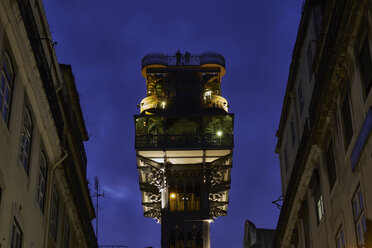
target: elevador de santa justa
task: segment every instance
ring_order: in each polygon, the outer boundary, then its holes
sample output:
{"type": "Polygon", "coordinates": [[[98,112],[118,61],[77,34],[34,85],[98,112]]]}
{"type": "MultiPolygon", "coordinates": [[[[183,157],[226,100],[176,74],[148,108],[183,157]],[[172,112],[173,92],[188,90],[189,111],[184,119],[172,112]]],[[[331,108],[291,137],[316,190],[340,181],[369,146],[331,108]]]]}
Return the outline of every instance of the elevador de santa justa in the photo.
{"type": "Polygon", "coordinates": [[[216,52],[208,52],[197,55],[192,55],[187,52],[183,55],[179,51],[174,55],[169,55],[158,53],[148,54],[142,58],[142,75],[146,79],[147,95],[140,103],[140,114],[134,116],[135,124],[135,145],[144,216],[153,218],[161,223],[161,248],[187,247],[198,248],[210,248],[210,224],[219,216],[226,216],[231,178],[233,143],[233,133],[234,115],[228,113],[228,103],[221,95],[221,79],[225,72],[225,58],[216,52]]]}

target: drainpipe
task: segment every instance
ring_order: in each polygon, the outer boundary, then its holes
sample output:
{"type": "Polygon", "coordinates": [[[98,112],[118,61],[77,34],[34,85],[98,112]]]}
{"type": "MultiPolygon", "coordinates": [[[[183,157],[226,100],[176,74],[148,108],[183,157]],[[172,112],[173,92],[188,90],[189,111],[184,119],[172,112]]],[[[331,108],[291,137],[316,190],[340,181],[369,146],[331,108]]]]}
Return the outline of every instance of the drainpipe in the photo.
{"type": "Polygon", "coordinates": [[[47,201],[45,216],[46,218],[45,222],[44,239],[44,243],[43,247],[48,247],[47,245],[49,234],[50,211],[51,202],[52,198],[52,188],[54,180],[54,175],[57,168],[61,165],[63,161],[67,158],[68,154],[67,150],[63,148],[63,152],[64,154],[50,169],[50,179],[48,182],[47,188],[47,192],[48,196],[47,201]]]}

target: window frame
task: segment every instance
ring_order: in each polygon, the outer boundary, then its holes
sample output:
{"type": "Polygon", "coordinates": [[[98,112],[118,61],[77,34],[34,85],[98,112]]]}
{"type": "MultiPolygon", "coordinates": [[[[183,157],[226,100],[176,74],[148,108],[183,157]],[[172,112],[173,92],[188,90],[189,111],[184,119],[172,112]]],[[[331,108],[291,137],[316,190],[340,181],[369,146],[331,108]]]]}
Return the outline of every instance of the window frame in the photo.
{"type": "Polygon", "coordinates": [[[336,248],[346,248],[346,244],[345,233],[342,225],[341,225],[338,230],[335,237],[335,242],[336,248]]]}
{"type": "Polygon", "coordinates": [[[20,138],[20,142],[19,161],[21,165],[28,176],[29,170],[30,160],[32,145],[33,124],[32,117],[29,110],[27,106],[26,105],[24,112],[22,120],[22,128],[20,138]],[[27,118],[30,122],[30,127],[29,125],[30,131],[26,126],[26,117],[29,117],[27,118]],[[28,149],[25,153],[25,147],[27,141],[28,143],[28,149]],[[26,140],[22,137],[26,137],[27,140],[26,140]],[[24,160],[27,159],[27,161],[24,160]]]}
{"type": "Polygon", "coordinates": [[[2,54],[1,60],[0,77],[0,111],[1,119],[6,122],[5,123],[8,128],[9,128],[10,117],[10,113],[12,104],[14,85],[15,72],[13,64],[8,51],[5,49],[2,54]],[[8,67],[9,67],[10,71],[10,72],[11,73],[3,71],[8,67]],[[5,94],[6,96],[6,88],[8,91],[8,96],[6,100],[5,94]],[[6,105],[7,109],[6,113],[4,111],[4,109],[6,105]],[[7,116],[4,116],[4,112],[6,115],[7,116]],[[7,64],[8,66],[4,68],[7,64]]]}
{"type": "Polygon", "coordinates": [[[40,209],[43,214],[45,210],[46,192],[46,188],[48,176],[48,165],[47,160],[43,151],[41,151],[41,155],[40,156],[38,172],[37,187],[37,197],[36,199],[40,208],[40,209]],[[46,168],[43,172],[42,167],[46,168]]]}
{"type": "Polygon", "coordinates": [[[52,191],[52,199],[50,213],[50,226],[49,231],[54,241],[57,241],[58,236],[59,210],[59,202],[60,204],[59,194],[57,190],[56,185],[54,185],[52,191]]]}
{"type": "Polygon", "coordinates": [[[358,186],[357,189],[353,195],[352,200],[351,199],[353,213],[354,225],[356,237],[356,239],[358,246],[363,246],[365,241],[364,239],[364,235],[366,231],[366,227],[365,206],[365,200],[364,202],[362,191],[360,186],[358,186]],[[362,231],[362,233],[359,232],[362,231]]]}
{"type": "Polygon", "coordinates": [[[21,228],[16,218],[13,218],[11,230],[10,247],[13,248],[21,248],[22,246],[23,233],[21,228]],[[19,237],[19,243],[17,242],[17,238],[19,237]],[[18,234],[19,236],[14,236],[18,234]],[[16,238],[16,239],[13,238],[17,237],[16,238]]]}

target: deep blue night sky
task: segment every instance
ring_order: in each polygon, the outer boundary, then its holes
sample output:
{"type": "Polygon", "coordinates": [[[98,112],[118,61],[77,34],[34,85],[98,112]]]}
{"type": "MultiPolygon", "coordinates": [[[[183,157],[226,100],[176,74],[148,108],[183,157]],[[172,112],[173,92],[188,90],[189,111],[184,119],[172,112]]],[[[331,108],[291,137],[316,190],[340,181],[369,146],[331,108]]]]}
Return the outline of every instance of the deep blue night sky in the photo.
{"type": "Polygon", "coordinates": [[[275,228],[279,211],[271,202],[281,195],[279,160],[274,151],[277,140],[275,134],[278,127],[292,53],[301,14],[301,0],[234,1],[206,0],[173,1],[169,0],[148,1],[100,0],[46,0],[44,4],[53,39],[58,42],[56,52],[59,62],[72,65],[90,140],[85,144],[88,158],[88,178],[92,183],[97,175],[107,196],[100,201],[99,244],[125,244],[132,248],[151,246],[160,248],[160,225],[151,219],[143,217],[134,146],[134,126],[133,115],[139,113],[137,105],[146,95],[146,83],[140,72],[140,63],[143,56],[151,52],[175,53],[178,48],[181,52],[200,53],[206,51],[217,51],[226,58],[226,74],[222,80],[222,94],[229,102],[230,112],[235,113],[235,144],[228,216],[219,218],[211,227],[212,248],[242,247],[244,222],[247,218],[261,228],[275,228]]]}

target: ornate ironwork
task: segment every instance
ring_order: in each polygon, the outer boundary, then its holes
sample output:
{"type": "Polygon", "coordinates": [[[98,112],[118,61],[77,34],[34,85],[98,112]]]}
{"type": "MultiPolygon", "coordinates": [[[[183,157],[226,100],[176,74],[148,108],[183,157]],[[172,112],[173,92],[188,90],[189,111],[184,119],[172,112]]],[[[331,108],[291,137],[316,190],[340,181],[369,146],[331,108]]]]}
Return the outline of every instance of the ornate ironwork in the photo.
{"type": "Polygon", "coordinates": [[[225,67],[225,60],[223,56],[218,53],[214,52],[207,52],[197,55],[192,55],[187,52],[184,55],[178,52],[174,55],[158,53],[151,53],[144,56],[142,60],[142,68],[151,65],[156,64],[168,66],[198,66],[206,64],[216,64],[225,67]]]}
{"type": "Polygon", "coordinates": [[[159,193],[149,192],[145,192],[145,193],[149,198],[151,201],[151,203],[160,203],[161,201],[161,195],[159,191],[159,193]]]}
{"type": "MultiPolygon", "coordinates": [[[[215,219],[216,218],[220,216],[225,216],[227,215],[227,211],[223,210],[221,206],[222,205],[217,202],[210,202],[210,212],[209,210],[210,217],[215,219]]],[[[224,203],[223,205],[225,205],[224,203]]]]}
{"type": "Polygon", "coordinates": [[[144,212],[144,216],[147,217],[153,218],[154,219],[158,221],[159,223],[161,220],[161,205],[159,204],[154,204],[150,206],[147,207],[150,208],[148,211],[144,212]]]}
{"type": "Polygon", "coordinates": [[[164,179],[164,171],[149,164],[144,161],[145,160],[139,159],[142,165],[143,166],[138,167],[139,169],[143,171],[146,177],[147,182],[152,185],[156,186],[159,190],[165,186],[164,179]]]}
{"type": "Polygon", "coordinates": [[[219,202],[222,198],[222,196],[226,193],[222,191],[218,192],[212,193],[210,191],[209,196],[209,200],[211,201],[210,204],[212,203],[219,202]]]}

